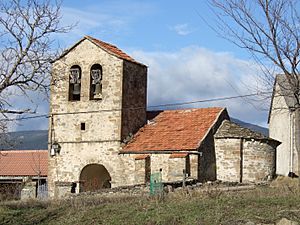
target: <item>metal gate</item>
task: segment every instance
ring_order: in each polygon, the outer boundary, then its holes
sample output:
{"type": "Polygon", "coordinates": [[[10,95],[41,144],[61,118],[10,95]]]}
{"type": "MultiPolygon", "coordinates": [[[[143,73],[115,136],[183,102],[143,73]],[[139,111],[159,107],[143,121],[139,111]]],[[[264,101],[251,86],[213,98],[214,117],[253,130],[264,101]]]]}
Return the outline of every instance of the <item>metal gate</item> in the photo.
{"type": "Polygon", "coordinates": [[[163,192],[162,176],[161,172],[157,172],[159,173],[155,173],[151,174],[150,179],[150,195],[161,195],[163,192]]]}
{"type": "Polygon", "coordinates": [[[43,184],[38,185],[37,190],[37,198],[42,199],[47,199],[48,195],[48,188],[47,183],[43,184]]]}

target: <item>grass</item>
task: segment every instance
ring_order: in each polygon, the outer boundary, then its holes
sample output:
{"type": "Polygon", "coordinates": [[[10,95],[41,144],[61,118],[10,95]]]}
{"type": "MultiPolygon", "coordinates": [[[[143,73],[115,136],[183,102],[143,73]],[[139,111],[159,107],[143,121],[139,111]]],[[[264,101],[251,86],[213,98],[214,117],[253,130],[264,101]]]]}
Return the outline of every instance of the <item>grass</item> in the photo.
{"type": "Polygon", "coordinates": [[[194,190],[188,193],[184,191],[170,194],[163,199],[154,199],[146,196],[142,197],[102,197],[92,196],[78,197],[67,200],[42,202],[38,201],[33,201],[23,202],[19,201],[11,202],[2,202],[0,205],[0,224],[72,224],[139,224],[153,225],[152,224],[205,224],[209,225],[220,224],[244,224],[249,221],[257,223],[273,223],[284,217],[296,221],[300,222],[300,191],[283,188],[260,187],[253,190],[238,192],[217,192],[210,190],[202,192],[194,190]]]}

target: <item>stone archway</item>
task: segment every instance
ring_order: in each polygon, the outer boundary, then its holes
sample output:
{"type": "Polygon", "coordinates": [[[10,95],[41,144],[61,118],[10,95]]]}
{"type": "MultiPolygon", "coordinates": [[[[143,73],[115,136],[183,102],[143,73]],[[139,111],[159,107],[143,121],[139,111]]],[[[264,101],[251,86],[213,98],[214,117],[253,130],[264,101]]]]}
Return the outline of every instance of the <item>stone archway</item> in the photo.
{"type": "Polygon", "coordinates": [[[111,180],[110,174],[104,166],[100,164],[89,164],[84,167],[81,172],[80,177],[80,192],[93,191],[94,191],[105,188],[110,188],[111,186],[110,182],[111,180]]]}

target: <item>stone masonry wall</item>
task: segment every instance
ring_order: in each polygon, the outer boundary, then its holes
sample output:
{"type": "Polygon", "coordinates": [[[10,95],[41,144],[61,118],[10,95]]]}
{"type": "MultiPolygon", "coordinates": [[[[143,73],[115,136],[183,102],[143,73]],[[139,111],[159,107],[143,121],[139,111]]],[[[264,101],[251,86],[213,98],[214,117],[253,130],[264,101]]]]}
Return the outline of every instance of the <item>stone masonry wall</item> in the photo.
{"type": "Polygon", "coordinates": [[[145,182],[145,171],[146,173],[145,168],[146,160],[144,159],[138,159],[140,160],[135,160],[135,172],[134,170],[135,176],[135,180],[136,184],[144,184],[145,182]]]}
{"type": "Polygon", "coordinates": [[[257,140],[251,139],[247,140],[236,138],[215,138],[216,150],[217,176],[218,180],[234,182],[259,182],[271,178],[275,175],[276,153],[274,145],[270,142],[263,140],[257,140]]]}
{"type": "MultiPolygon", "coordinates": [[[[162,168],[162,182],[170,182],[181,181],[183,177],[183,169],[187,170],[187,158],[170,158],[170,154],[150,154],[151,168],[151,174],[159,172],[162,168]]],[[[135,160],[135,169],[134,173],[135,177],[135,184],[143,184],[145,180],[145,159],[141,160],[135,160]]],[[[190,178],[197,179],[198,163],[198,155],[191,155],[188,157],[190,164],[190,169],[191,173],[190,178]]],[[[135,156],[133,153],[130,157],[134,158],[135,156]]],[[[126,155],[127,157],[130,155],[126,155]]]]}
{"type": "Polygon", "coordinates": [[[197,151],[202,152],[202,156],[199,157],[198,168],[198,180],[202,182],[205,181],[211,181],[216,180],[216,160],[215,149],[214,136],[213,136],[221,124],[223,120],[228,119],[229,119],[229,117],[226,110],[222,111],[221,115],[219,115],[218,119],[214,124],[212,128],[209,131],[204,140],[202,140],[201,145],[197,151]]]}
{"type": "Polygon", "coordinates": [[[120,59],[106,52],[88,40],[84,40],[76,46],[66,55],[53,64],[52,84],[51,88],[50,113],[52,116],[49,120],[49,150],[52,142],[57,141],[61,147],[61,153],[53,157],[49,157],[48,168],[49,196],[53,198],[55,189],[55,182],[78,182],[81,170],[87,165],[93,163],[102,164],[108,171],[112,179],[111,183],[112,187],[126,185],[130,185],[134,183],[134,176],[131,170],[134,170],[134,160],[130,158],[120,157],[118,154],[120,147],[121,137],[122,115],[120,109],[122,108],[123,72],[123,60],[120,59]],[[102,90],[103,100],[89,100],[90,90],[90,70],[93,64],[100,64],[103,71],[102,90]],[[80,101],[68,101],[69,87],[69,70],[73,65],[77,65],[81,67],[82,74],[81,81],[81,90],[80,101]],[[81,123],[85,123],[85,130],[80,129],[81,123]]]}
{"type": "Polygon", "coordinates": [[[198,178],[198,162],[199,156],[197,155],[189,155],[190,161],[190,178],[197,180],[198,178]]]}
{"type": "Polygon", "coordinates": [[[262,141],[250,140],[244,140],[243,149],[243,182],[252,182],[261,181],[271,178],[275,175],[276,150],[274,148],[271,143],[267,143],[262,141]]]}
{"type": "Polygon", "coordinates": [[[168,167],[169,165],[168,172],[168,181],[182,181],[183,179],[183,170],[186,170],[186,158],[170,158],[169,160],[168,167]]]}
{"type": "Polygon", "coordinates": [[[147,67],[141,65],[126,61],[124,61],[123,66],[123,86],[122,109],[123,107],[122,114],[122,130],[121,139],[124,140],[130,133],[133,134],[137,132],[139,128],[141,128],[146,122],[146,112],[147,90],[147,67]]]}
{"type": "Polygon", "coordinates": [[[219,180],[233,182],[240,182],[240,176],[241,156],[240,151],[241,143],[240,139],[227,139],[224,138],[220,139],[215,139],[216,159],[216,167],[217,179],[219,180]]]}

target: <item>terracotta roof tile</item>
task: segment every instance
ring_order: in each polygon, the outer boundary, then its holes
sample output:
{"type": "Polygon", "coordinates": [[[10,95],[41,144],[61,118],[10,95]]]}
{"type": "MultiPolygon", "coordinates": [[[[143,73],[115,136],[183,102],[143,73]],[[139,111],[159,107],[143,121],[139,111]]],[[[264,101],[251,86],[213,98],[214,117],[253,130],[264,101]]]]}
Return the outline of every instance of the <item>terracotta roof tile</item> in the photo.
{"type": "Polygon", "coordinates": [[[121,50],[117,47],[113,45],[102,41],[89,36],[85,36],[85,38],[86,38],[94,43],[99,46],[99,47],[104,49],[110,53],[122,59],[135,63],[145,66],[143,64],[138,62],[121,50]]]}
{"type": "Polygon", "coordinates": [[[202,108],[200,109],[176,110],[161,111],[151,122],[147,124],[138,131],[130,142],[125,146],[123,148],[121,152],[159,151],[166,150],[194,150],[198,148],[202,140],[215,122],[222,111],[226,109],[222,108],[202,108]]]}
{"type": "Polygon", "coordinates": [[[189,153],[172,153],[169,158],[185,158],[188,154],[189,153]]]}
{"type": "Polygon", "coordinates": [[[85,36],[72,46],[63,52],[58,58],[53,61],[54,62],[59,59],[63,57],[67,54],[78,45],[83,41],[87,39],[102,49],[111,54],[121,59],[129,61],[142,66],[147,66],[143,64],[139,62],[138,62],[134,59],[121,50],[117,47],[113,45],[102,41],[97,39],[90,36],[85,36]]]}
{"type": "Polygon", "coordinates": [[[148,154],[140,154],[139,156],[138,154],[135,158],[135,160],[142,160],[147,158],[151,156],[148,154]]]}
{"type": "Polygon", "coordinates": [[[0,176],[37,176],[40,170],[40,176],[47,176],[48,166],[48,150],[12,150],[10,151],[1,151],[0,160],[0,176]]]}

